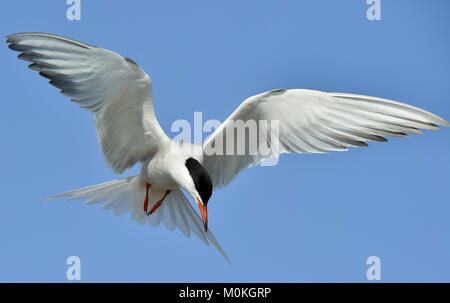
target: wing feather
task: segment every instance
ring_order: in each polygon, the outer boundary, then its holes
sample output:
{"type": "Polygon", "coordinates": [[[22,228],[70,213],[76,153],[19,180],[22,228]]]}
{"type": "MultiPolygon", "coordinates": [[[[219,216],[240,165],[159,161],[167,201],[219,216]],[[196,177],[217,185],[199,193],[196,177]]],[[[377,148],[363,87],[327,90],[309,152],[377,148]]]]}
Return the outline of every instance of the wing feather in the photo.
{"type": "MultiPolygon", "coordinates": [[[[387,142],[385,136],[406,137],[408,133],[415,134],[424,134],[420,129],[427,129],[434,130],[439,129],[438,125],[450,126],[446,120],[432,113],[410,105],[391,100],[360,95],[337,93],[329,93],[310,90],[293,89],[291,90],[275,90],[251,97],[244,101],[233,113],[204,143],[203,164],[211,175],[215,189],[225,186],[241,171],[266,159],[284,153],[326,153],[330,151],[344,151],[351,147],[366,147],[368,141],[387,142]],[[253,120],[261,127],[261,121],[278,121],[279,125],[278,138],[269,139],[265,127],[257,128],[256,136],[263,139],[258,142],[265,141],[270,145],[271,154],[263,154],[259,151],[255,154],[250,154],[246,148],[246,154],[240,155],[226,154],[228,141],[222,139],[227,137],[227,129],[239,120],[245,122],[253,120]],[[223,151],[211,155],[205,152],[215,146],[217,142],[224,142],[223,151]]],[[[237,142],[236,136],[230,143],[249,145],[247,135],[242,142],[237,142]]]]}
{"type": "Polygon", "coordinates": [[[150,77],[132,60],[121,56],[113,52],[64,37],[41,33],[21,33],[8,36],[7,42],[12,50],[21,52],[17,58],[33,63],[28,66],[34,70],[39,71],[40,75],[50,80],[50,84],[60,89],[62,94],[68,97],[82,108],[94,114],[99,143],[106,162],[116,173],[121,173],[132,166],[138,161],[155,153],[159,142],[167,138],[157,120],[153,109],[152,86],[150,77]]]}

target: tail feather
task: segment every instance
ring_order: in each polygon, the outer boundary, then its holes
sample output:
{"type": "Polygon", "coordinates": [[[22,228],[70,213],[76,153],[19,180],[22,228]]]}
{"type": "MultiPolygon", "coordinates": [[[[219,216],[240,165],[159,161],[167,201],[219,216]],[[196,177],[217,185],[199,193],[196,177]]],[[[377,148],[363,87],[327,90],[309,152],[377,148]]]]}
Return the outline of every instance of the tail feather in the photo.
{"type": "MultiPolygon", "coordinates": [[[[113,210],[114,214],[121,215],[130,212],[131,218],[142,225],[146,223],[152,226],[157,226],[162,222],[168,230],[172,231],[177,228],[181,231],[183,235],[189,238],[192,232],[196,235],[208,246],[210,241],[226,259],[230,264],[230,261],[210,230],[204,232],[202,221],[200,217],[195,211],[191,204],[184,194],[180,189],[172,190],[158,209],[149,216],[146,215],[143,209],[143,203],[145,196],[145,184],[138,175],[126,178],[120,179],[96,185],[78,189],[54,195],[42,200],[43,201],[56,198],[67,197],[68,200],[87,199],[86,204],[90,204],[103,203],[101,208],[113,210]]],[[[150,188],[149,195],[149,206],[150,208],[164,195],[165,191],[150,188]]]]}

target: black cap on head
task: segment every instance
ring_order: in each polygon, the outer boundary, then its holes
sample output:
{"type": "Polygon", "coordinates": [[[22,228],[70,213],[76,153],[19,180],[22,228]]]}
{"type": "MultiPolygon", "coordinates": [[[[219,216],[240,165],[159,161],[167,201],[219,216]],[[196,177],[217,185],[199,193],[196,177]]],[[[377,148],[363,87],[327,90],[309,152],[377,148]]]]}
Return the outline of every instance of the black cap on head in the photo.
{"type": "Polygon", "coordinates": [[[213,186],[211,178],[207,171],[196,159],[192,158],[188,158],[185,163],[186,166],[193,180],[195,187],[201,198],[204,205],[206,205],[212,194],[213,186]]]}

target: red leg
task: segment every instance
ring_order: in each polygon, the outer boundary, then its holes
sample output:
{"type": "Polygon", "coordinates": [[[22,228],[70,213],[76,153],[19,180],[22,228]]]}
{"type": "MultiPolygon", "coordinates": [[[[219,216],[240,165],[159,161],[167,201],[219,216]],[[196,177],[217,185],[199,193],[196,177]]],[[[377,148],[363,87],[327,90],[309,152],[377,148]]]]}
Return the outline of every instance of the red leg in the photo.
{"type": "Polygon", "coordinates": [[[150,186],[150,184],[146,183],[146,194],[144,202],[144,210],[147,215],[148,204],[149,196],[148,198],[148,193],[150,186]]]}
{"type": "Polygon", "coordinates": [[[163,201],[171,191],[172,190],[167,190],[165,194],[162,199],[157,202],[152,208],[148,214],[148,215],[153,213],[153,212],[159,208],[163,201]]]}

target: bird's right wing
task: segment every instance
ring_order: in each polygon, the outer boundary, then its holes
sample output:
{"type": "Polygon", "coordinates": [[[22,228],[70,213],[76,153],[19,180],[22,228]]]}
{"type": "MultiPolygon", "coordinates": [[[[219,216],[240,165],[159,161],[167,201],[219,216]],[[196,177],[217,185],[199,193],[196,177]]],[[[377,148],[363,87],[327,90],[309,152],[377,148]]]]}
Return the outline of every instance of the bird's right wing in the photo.
{"type": "Polygon", "coordinates": [[[106,162],[116,173],[121,173],[132,166],[138,161],[153,154],[161,141],[167,139],[156,118],[153,107],[152,84],[148,75],[132,60],[121,56],[114,52],[60,36],[41,33],[21,33],[8,36],[7,42],[12,50],[22,52],[17,58],[32,62],[29,68],[39,71],[40,75],[51,80],[50,84],[60,89],[62,94],[70,98],[82,108],[94,114],[99,143],[106,162]]]}
{"type": "MultiPolygon", "coordinates": [[[[86,204],[91,204],[102,203],[102,209],[111,210],[117,215],[121,215],[126,213],[130,213],[131,218],[136,221],[141,225],[148,224],[151,226],[157,226],[163,223],[167,229],[171,231],[179,229],[183,235],[189,238],[192,233],[203,241],[207,246],[211,242],[230,264],[230,261],[222,248],[212,233],[210,229],[205,232],[201,218],[197,214],[189,201],[180,189],[172,190],[167,196],[159,207],[151,214],[147,216],[143,208],[146,188],[145,184],[139,176],[134,176],[126,178],[120,179],[59,194],[54,195],[43,200],[65,197],[69,200],[86,199],[86,204]]],[[[149,208],[151,209],[158,200],[163,196],[164,192],[159,190],[150,188],[150,199],[149,208]]]]}
{"type": "Polygon", "coordinates": [[[427,111],[407,104],[385,99],[367,96],[296,89],[289,90],[276,90],[253,96],[244,101],[220,127],[207,139],[203,146],[204,151],[202,164],[210,174],[215,189],[225,186],[241,171],[270,157],[285,153],[325,153],[329,151],[345,151],[349,147],[367,146],[366,141],[387,141],[383,136],[405,137],[407,133],[422,134],[419,129],[438,129],[438,125],[450,126],[447,121],[427,111]],[[239,139],[238,133],[231,137],[229,131],[240,125],[235,122],[241,122],[241,131],[254,125],[255,132],[250,131],[239,139]],[[253,142],[267,147],[265,152],[258,146],[251,148],[249,136],[253,135],[253,142]],[[239,154],[237,150],[241,146],[243,152],[239,154]]]}

